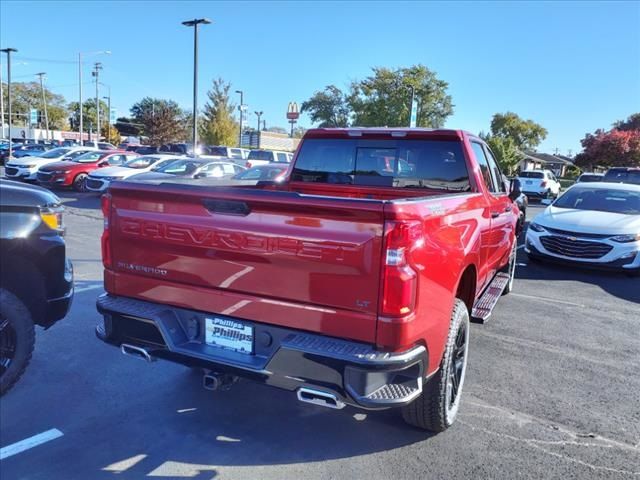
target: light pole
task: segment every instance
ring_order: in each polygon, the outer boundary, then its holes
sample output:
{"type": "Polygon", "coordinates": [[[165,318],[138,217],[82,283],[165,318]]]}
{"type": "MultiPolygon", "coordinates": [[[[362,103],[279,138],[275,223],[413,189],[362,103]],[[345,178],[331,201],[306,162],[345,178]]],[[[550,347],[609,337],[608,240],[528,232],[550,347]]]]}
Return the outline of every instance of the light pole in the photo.
{"type": "Polygon", "coordinates": [[[198,25],[202,24],[204,25],[212,23],[208,18],[201,18],[182,22],[183,25],[194,28],[194,65],[193,88],[193,129],[192,133],[193,151],[194,157],[198,158],[198,152],[197,143],[198,139],[197,124],[197,118],[198,114],[197,109],[197,96],[198,74],[198,25]]]}
{"type": "Polygon", "coordinates": [[[261,119],[262,114],[263,116],[263,111],[256,111],[254,112],[258,118],[257,122],[258,128],[257,126],[257,131],[260,131],[261,119]]]}
{"type": "Polygon", "coordinates": [[[99,93],[99,71],[103,69],[101,62],[96,62],[94,65],[94,70],[92,73],[95,78],[96,88],[95,94],[96,114],[96,146],[97,148],[97,142],[101,141],[100,140],[100,111],[99,98],[100,100],[99,93]]]}
{"type": "Polygon", "coordinates": [[[8,86],[7,84],[8,94],[8,110],[9,120],[8,118],[9,133],[8,137],[9,143],[8,158],[11,158],[12,154],[12,142],[11,138],[12,116],[11,76],[11,52],[17,52],[17,50],[13,48],[6,48],[0,50],[0,52],[3,52],[7,54],[7,78],[8,86]]]}
{"type": "MultiPolygon", "coordinates": [[[[83,53],[79,51],[78,56],[78,63],[79,85],[79,121],[80,145],[84,145],[83,136],[83,107],[82,84],[82,59],[83,53]]],[[[88,56],[93,55],[105,54],[107,55],[111,54],[111,51],[108,50],[104,51],[98,51],[85,53],[83,54],[88,56]]]]}
{"type": "Polygon", "coordinates": [[[242,139],[243,117],[243,112],[244,104],[243,97],[244,93],[240,90],[237,90],[234,92],[240,95],[240,103],[239,107],[240,115],[240,123],[239,134],[238,147],[242,147],[242,139]]]}
{"type": "Polygon", "coordinates": [[[410,112],[409,127],[412,127],[413,119],[413,113],[415,97],[415,89],[413,85],[409,85],[408,88],[409,89],[411,93],[410,102],[410,112]]]}
{"type": "Polygon", "coordinates": [[[38,76],[40,80],[41,91],[42,95],[43,107],[45,117],[46,133],[46,139],[48,140],[50,135],[49,126],[48,114],[47,109],[47,105],[44,87],[43,84],[43,78],[46,74],[45,72],[41,72],[36,74],[36,76],[38,76]]]}

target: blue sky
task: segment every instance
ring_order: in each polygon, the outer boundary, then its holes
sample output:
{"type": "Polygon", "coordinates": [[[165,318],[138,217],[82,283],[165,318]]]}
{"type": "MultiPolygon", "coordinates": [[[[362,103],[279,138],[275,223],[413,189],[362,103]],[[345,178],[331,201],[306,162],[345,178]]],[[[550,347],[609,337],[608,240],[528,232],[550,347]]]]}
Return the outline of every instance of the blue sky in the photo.
{"type": "MultiPolygon", "coordinates": [[[[424,2],[190,2],[166,1],[122,2],[76,1],[36,2],[3,0],[0,4],[0,45],[18,49],[12,70],[15,82],[29,80],[34,72],[47,71],[47,84],[70,101],[77,99],[77,51],[112,50],[112,55],[87,58],[85,82],[90,82],[90,61],[103,62],[102,81],[111,86],[112,104],[124,116],[132,104],[144,96],[171,98],[187,109],[192,105],[192,31],[179,22],[196,17],[209,17],[214,23],[200,30],[200,106],[212,79],[219,76],[243,91],[250,111],[262,110],[268,126],[286,126],[285,114],[288,101],[302,101],[329,83],[346,88],[351,80],[366,77],[372,66],[401,67],[423,62],[448,84],[456,110],[445,126],[477,132],[488,129],[492,114],[510,110],[540,123],[550,131],[540,150],[578,151],[584,134],[640,111],[640,2],[424,2]]],[[[84,85],[86,95],[95,88],[89,83],[84,85]]],[[[309,120],[303,117],[300,124],[309,127],[309,120]]]]}

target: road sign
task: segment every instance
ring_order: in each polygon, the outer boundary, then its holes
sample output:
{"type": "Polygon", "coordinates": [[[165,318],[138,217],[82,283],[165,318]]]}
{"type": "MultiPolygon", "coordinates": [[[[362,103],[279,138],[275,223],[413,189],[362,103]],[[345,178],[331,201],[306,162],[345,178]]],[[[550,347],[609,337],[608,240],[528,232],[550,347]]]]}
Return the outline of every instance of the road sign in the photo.
{"type": "Polygon", "coordinates": [[[418,104],[417,99],[414,98],[412,104],[411,108],[410,123],[410,128],[415,128],[417,124],[417,114],[418,104]]]}
{"type": "Polygon", "coordinates": [[[290,120],[297,120],[299,117],[299,111],[298,106],[296,102],[289,102],[287,111],[286,118],[290,120]]]}
{"type": "Polygon", "coordinates": [[[38,111],[39,110],[31,108],[33,109],[30,109],[30,124],[33,125],[37,124],[38,122],[38,111]]]}
{"type": "Polygon", "coordinates": [[[116,119],[117,117],[115,108],[112,108],[110,111],[110,117],[109,115],[110,121],[111,125],[112,124],[116,123],[116,119]]]}

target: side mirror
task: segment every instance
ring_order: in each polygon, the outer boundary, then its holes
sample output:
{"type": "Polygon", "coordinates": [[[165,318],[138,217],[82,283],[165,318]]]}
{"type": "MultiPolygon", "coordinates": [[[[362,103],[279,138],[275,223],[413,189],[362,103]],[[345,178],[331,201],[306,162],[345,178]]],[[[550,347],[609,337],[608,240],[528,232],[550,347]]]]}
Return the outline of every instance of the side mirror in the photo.
{"type": "Polygon", "coordinates": [[[510,183],[509,198],[513,201],[515,201],[522,193],[520,180],[518,178],[514,178],[510,183]]]}
{"type": "Polygon", "coordinates": [[[540,203],[547,206],[552,204],[553,203],[553,199],[548,198],[544,198],[543,200],[542,198],[540,203]]]}

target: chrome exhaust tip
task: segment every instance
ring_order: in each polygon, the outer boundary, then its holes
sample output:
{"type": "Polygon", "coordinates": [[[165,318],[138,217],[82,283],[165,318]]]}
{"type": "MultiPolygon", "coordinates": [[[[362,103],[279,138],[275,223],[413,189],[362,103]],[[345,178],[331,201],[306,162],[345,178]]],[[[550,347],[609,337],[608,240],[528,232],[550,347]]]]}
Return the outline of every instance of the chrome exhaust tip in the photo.
{"type": "Polygon", "coordinates": [[[125,355],[140,359],[150,363],[156,360],[152,357],[147,350],[141,347],[123,343],[121,346],[121,352],[125,355]]]}
{"type": "Polygon", "coordinates": [[[297,390],[297,397],[299,401],[329,408],[336,409],[341,409],[345,407],[345,403],[341,401],[333,394],[322,391],[304,387],[302,387],[297,390]]]}

